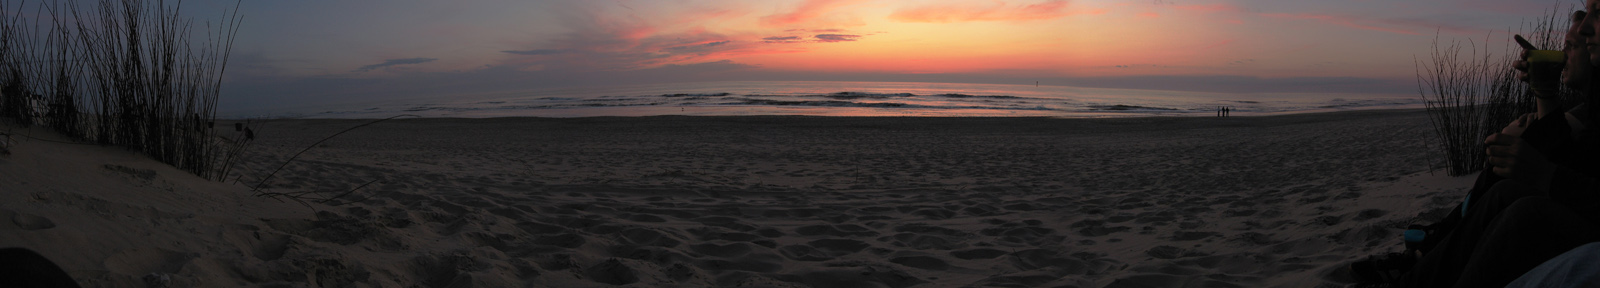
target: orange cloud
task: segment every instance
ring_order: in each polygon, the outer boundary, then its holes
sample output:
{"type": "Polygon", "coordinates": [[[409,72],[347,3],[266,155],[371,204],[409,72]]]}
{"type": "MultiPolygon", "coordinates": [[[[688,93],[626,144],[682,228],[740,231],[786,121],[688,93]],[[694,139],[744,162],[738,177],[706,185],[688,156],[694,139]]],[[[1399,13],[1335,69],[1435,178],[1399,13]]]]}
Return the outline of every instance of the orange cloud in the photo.
{"type": "Polygon", "coordinates": [[[1144,12],[1136,15],[1137,17],[1142,18],[1159,18],[1161,15],[1157,13],[1151,12],[1144,12]]]}
{"type": "Polygon", "coordinates": [[[938,5],[917,7],[898,10],[889,16],[891,20],[903,22],[940,23],[984,21],[1021,21],[1050,19],[1062,17],[1071,14],[1067,11],[1068,1],[1064,0],[1051,0],[1046,2],[1016,7],[997,1],[990,5],[983,6],[969,5],[938,5]]]}

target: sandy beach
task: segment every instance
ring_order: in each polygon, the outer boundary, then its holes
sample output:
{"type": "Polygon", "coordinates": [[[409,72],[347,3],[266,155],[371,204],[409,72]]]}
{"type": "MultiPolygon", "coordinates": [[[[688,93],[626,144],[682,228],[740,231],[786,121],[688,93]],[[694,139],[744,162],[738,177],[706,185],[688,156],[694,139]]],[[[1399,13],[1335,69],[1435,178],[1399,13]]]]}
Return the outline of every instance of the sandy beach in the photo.
{"type": "MultiPolygon", "coordinates": [[[[257,139],[238,168],[238,181],[206,181],[124,149],[17,138],[11,154],[0,159],[0,221],[0,247],[27,247],[53,259],[86,287],[145,287],[145,275],[163,276],[170,287],[998,287],[1343,287],[1352,283],[1341,267],[1366,255],[1401,250],[1399,234],[1407,224],[1436,219],[1461,198],[1473,177],[1445,177],[1440,155],[1428,147],[1432,130],[1424,111],[1411,109],[1227,118],[1197,117],[1083,119],[1028,118],[804,117],[800,116],[396,119],[357,129],[314,147],[278,173],[266,192],[326,191],[329,196],[375,181],[338,201],[309,205],[252,196],[250,186],[297,152],[328,135],[371,120],[273,120],[258,124],[257,139]]],[[[39,139],[66,141],[42,128],[4,126],[39,139]]],[[[232,133],[232,121],[218,121],[218,129],[232,133]]]]}

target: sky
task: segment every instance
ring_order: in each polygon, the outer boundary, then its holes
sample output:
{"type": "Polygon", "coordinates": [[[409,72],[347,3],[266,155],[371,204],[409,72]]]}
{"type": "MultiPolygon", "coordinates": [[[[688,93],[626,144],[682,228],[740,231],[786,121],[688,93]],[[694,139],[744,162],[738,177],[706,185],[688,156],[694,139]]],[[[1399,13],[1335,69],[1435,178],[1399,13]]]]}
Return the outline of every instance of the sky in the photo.
{"type": "MultiPolygon", "coordinates": [[[[1535,0],[1385,1],[1182,0],[620,0],[546,1],[512,0],[246,0],[239,6],[244,17],[224,76],[222,110],[317,103],[545,89],[560,87],[702,81],[885,81],[1026,84],[1243,93],[1300,92],[1416,93],[1416,60],[1428,58],[1435,40],[1470,42],[1493,51],[1505,48],[1506,33],[1557,10],[1581,6],[1581,0],[1535,0]]],[[[232,1],[186,2],[196,17],[215,19],[232,1]]]]}

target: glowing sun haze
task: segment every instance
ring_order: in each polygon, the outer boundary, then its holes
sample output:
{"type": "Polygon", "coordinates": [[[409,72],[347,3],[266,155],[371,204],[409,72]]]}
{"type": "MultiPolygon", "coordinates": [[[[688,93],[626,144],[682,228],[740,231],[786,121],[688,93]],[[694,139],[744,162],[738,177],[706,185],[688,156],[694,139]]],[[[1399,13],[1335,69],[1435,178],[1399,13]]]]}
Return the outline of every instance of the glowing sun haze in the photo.
{"type": "Polygon", "coordinates": [[[1491,31],[1515,30],[1555,8],[1577,7],[1581,1],[1528,1],[1472,0],[1425,3],[1413,1],[1261,1],[958,0],[779,0],[773,1],[711,0],[502,1],[353,0],[349,1],[247,1],[242,9],[247,16],[229,68],[223,106],[311,99],[496,91],[580,85],[739,80],[798,80],[1023,83],[1177,90],[1252,92],[1331,89],[1347,92],[1414,93],[1414,57],[1426,57],[1436,33],[1444,40],[1483,40],[1491,31]]]}

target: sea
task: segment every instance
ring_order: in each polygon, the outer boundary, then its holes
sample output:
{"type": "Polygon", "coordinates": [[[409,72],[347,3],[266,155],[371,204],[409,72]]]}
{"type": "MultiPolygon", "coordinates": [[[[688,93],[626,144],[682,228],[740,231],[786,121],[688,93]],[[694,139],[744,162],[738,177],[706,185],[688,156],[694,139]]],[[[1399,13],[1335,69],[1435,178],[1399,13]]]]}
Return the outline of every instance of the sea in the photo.
{"type": "Polygon", "coordinates": [[[431,118],[646,116],[667,115],[720,116],[766,115],[946,117],[1051,117],[1084,118],[1157,116],[1215,117],[1219,107],[1228,107],[1232,116],[1270,115],[1354,110],[1424,108],[1423,99],[1416,94],[1301,93],[1227,93],[1074,87],[1068,86],[948,83],[894,82],[786,81],[727,81],[608,86],[509,91],[463,95],[446,95],[307,106],[263,112],[224,113],[223,117],[269,118],[383,118],[400,115],[413,115],[431,118]]]}

